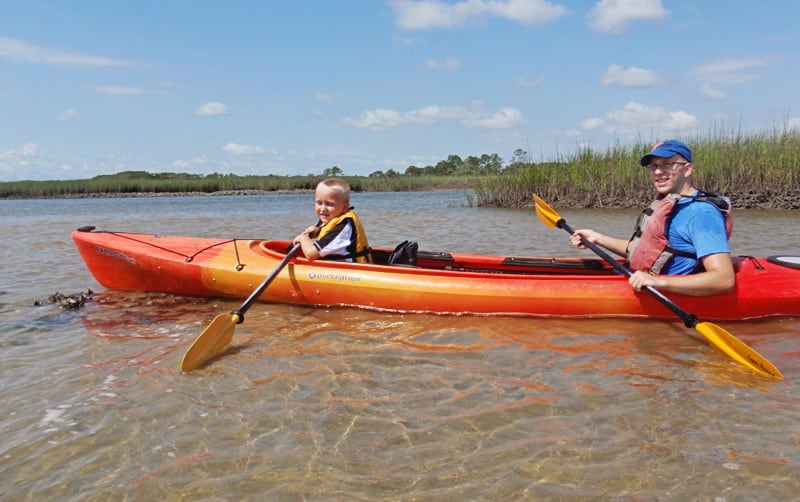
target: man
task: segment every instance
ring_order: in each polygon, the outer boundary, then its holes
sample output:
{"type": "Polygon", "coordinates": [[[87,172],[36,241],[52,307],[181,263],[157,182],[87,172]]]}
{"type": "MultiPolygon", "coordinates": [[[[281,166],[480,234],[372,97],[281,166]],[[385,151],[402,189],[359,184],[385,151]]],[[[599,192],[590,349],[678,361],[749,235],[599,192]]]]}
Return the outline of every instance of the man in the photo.
{"type": "Polygon", "coordinates": [[[700,191],[693,186],[691,178],[693,170],[691,151],[686,144],[676,140],[669,140],[657,144],[640,160],[640,164],[647,168],[658,195],[655,201],[642,215],[632,238],[628,240],[611,237],[589,229],[576,230],[570,241],[575,247],[584,248],[581,238],[627,258],[634,273],[628,280],[637,292],[648,286],[665,291],[697,296],[711,295],[731,292],[735,284],[735,278],[728,240],[732,224],[729,201],[725,198],[700,191]]]}

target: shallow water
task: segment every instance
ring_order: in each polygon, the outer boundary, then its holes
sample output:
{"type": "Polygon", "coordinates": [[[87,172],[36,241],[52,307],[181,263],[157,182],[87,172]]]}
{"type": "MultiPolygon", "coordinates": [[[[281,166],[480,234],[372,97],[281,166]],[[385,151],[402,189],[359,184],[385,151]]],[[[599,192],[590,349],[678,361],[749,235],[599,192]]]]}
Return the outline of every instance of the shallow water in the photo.
{"type": "MultiPolygon", "coordinates": [[[[7,403],[0,419],[0,500],[434,500],[560,499],[565,500],[793,500],[800,488],[800,318],[724,323],[725,328],[777,365],[787,379],[776,384],[753,375],[709,347],[702,337],[676,322],[611,319],[588,320],[391,314],[354,309],[316,309],[256,303],[236,331],[228,353],[205,368],[185,375],[178,369],[183,352],[217,314],[229,312],[241,302],[104,290],[85,269],[68,235],[72,229],[89,224],[105,229],[188,235],[290,238],[314,221],[308,194],[265,196],[15,201],[0,201],[2,274],[0,289],[0,399],[7,403]],[[91,288],[96,294],[81,310],[65,311],[46,301],[54,292],[75,293],[91,288]]],[[[408,237],[419,241],[422,249],[524,255],[575,255],[564,232],[544,227],[532,211],[466,208],[463,193],[356,194],[353,200],[374,245],[393,245],[408,237]]],[[[738,254],[798,254],[795,212],[738,212],[732,245],[738,254]]],[[[630,232],[635,211],[559,211],[574,227],[596,227],[622,236],[630,232]]]]}

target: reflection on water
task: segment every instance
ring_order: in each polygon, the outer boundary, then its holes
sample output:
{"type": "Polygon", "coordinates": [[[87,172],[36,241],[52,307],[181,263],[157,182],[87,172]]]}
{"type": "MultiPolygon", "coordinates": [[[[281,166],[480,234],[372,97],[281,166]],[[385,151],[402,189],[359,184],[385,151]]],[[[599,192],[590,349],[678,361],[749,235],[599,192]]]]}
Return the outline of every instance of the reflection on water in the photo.
{"type": "MultiPolygon", "coordinates": [[[[240,302],[104,290],[93,282],[66,238],[71,229],[83,225],[147,232],[288,237],[307,224],[310,210],[304,197],[181,198],[172,202],[47,201],[34,212],[15,202],[13,222],[3,220],[4,235],[18,235],[1,243],[5,282],[0,288],[0,341],[5,409],[0,425],[1,499],[163,500],[236,500],[311,499],[335,500],[414,499],[789,500],[799,492],[800,458],[798,379],[800,319],[788,318],[724,324],[727,329],[775,363],[787,378],[776,384],[754,376],[712,349],[697,333],[676,323],[618,319],[587,320],[394,314],[352,309],[315,309],[281,305],[254,304],[226,354],[203,369],[184,375],[178,368],[183,351],[216,315],[236,308],[240,302]],[[33,306],[33,300],[60,291],[70,294],[88,288],[95,290],[94,300],[78,311],[62,311],[55,305],[33,306]]],[[[379,198],[360,193],[356,201],[374,244],[391,244],[412,236],[427,249],[574,256],[560,232],[542,227],[530,210],[482,210],[460,206],[454,194],[410,194],[379,198]]],[[[741,252],[759,254],[759,248],[789,251],[796,240],[786,235],[787,213],[737,215],[737,238],[755,248],[741,252]]],[[[562,211],[572,225],[629,231],[634,213],[562,211]]]]}

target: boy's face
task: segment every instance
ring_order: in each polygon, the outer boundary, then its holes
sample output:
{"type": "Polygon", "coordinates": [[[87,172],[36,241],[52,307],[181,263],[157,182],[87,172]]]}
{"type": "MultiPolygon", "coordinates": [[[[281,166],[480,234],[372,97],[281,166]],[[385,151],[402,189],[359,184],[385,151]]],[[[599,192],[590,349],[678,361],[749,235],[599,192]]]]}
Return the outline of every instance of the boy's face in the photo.
{"type": "Polygon", "coordinates": [[[320,221],[324,224],[334,218],[338,217],[349,209],[349,200],[345,200],[342,193],[337,189],[323,185],[316,187],[315,196],[315,211],[320,221]]]}

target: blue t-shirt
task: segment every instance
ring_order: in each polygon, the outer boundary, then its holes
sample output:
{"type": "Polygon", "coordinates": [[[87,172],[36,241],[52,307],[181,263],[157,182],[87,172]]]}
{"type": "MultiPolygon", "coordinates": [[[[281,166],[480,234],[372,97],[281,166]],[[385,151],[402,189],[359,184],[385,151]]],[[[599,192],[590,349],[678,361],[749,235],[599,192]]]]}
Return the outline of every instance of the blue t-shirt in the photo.
{"type": "MultiPolygon", "coordinates": [[[[711,254],[722,253],[730,253],[730,249],[725,228],[725,217],[713,204],[694,200],[690,198],[683,198],[678,201],[676,209],[669,224],[668,238],[671,247],[694,254],[700,259],[711,254]]],[[[694,270],[697,263],[694,259],[675,255],[662,272],[664,274],[689,274],[694,270]]]]}

